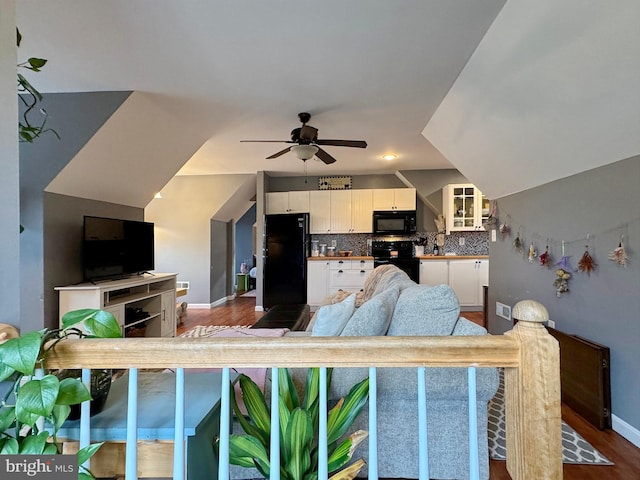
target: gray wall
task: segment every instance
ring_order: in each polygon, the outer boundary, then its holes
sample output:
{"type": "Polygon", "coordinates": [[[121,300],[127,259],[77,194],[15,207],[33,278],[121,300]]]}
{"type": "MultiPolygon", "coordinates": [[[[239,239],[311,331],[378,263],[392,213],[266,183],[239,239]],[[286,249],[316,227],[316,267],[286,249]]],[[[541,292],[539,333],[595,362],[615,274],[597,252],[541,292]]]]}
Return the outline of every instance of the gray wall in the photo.
{"type": "Polygon", "coordinates": [[[640,293],[640,155],[612,164],[497,200],[500,221],[510,215],[512,231],[511,237],[490,244],[489,330],[493,333],[502,333],[513,325],[495,315],[495,302],[499,301],[512,306],[521,299],[534,299],[545,305],[558,330],[582,336],[609,347],[611,351],[612,414],[640,430],[640,368],[640,293]],[[569,283],[570,292],[558,298],[553,285],[556,267],[544,268],[537,263],[530,264],[524,256],[516,252],[512,244],[518,229],[526,247],[532,240],[539,251],[543,251],[548,237],[552,256],[556,262],[561,258],[561,242],[565,240],[565,255],[571,255],[571,265],[576,268],[588,242],[590,253],[598,265],[590,276],[576,271],[569,283]],[[608,255],[618,244],[622,234],[630,261],[626,270],[607,259],[608,255]]]}
{"type": "MultiPolygon", "coordinates": [[[[312,176],[306,177],[308,183],[305,183],[305,177],[281,177],[271,176],[269,179],[269,192],[299,191],[314,190],[318,190],[318,176],[312,176]]],[[[385,175],[352,175],[352,189],[358,189],[391,188],[402,188],[406,186],[394,175],[389,174],[385,175]]]]}
{"type": "Polygon", "coordinates": [[[229,279],[228,270],[228,223],[214,220],[210,220],[211,228],[210,234],[211,242],[211,251],[210,256],[211,260],[210,277],[210,298],[213,303],[228,296],[228,283],[229,279]]]}
{"type": "Polygon", "coordinates": [[[43,235],[44,212],[43,205],[44,191],[47,186],[87,142],[129,95],[131,92],[92,92],[88,93],[45,94],[42,104],[49,114],[48,125],[58,133],[60,140],[50,133],[45,134],[33,143],[20,143],[20,214],[25,230],[20,237],[20,272],[22,288],[20,293],[22,326],[25,330],[38,329],[53,322],[49,316],[52,309],[49,299],[51,292],[47,290],[56,279],[46,279],[44,253],[45,239],[43,235]]]}
{"type": "Polygon", "coordinates": [[[247,262],[247,267],[251,269],[253,261],[253,226],[256,221],[256,206],[254,205],[235,223],[235,273],[239,273],[241,264],[243,262],[247,262]]]}
{"type": "MultiPolygon", "coordinates": [[[[132,220],[144,220],[144,209],[126,206],[50,193],[44,193],[43,258],[44,286],[44,327],[54,328],[58,326],[58,296],[53,287],[83,282],[82,261],[82,242],[83,220],[85,215],[132,220]]],[[[37,325],[34,319],[23,318],[23,326],[29,325],[29,330],[43,327],[37,325]]],[[[31,289],[22,289],[28,294],[31,289]]]]}
{"type": "Polygon", "coordinates": [[[2,0],[0,19],[0,163],[2,167],[2,175],[0,175],[0,231],[0,304],[0,322],[19,326],[20,314],[20,271],[19,260],[20,256],[19,235],[19,174],[18,133],[17,125],[18,111],[16,96],[16,33],[15,0],[2,0]]]}

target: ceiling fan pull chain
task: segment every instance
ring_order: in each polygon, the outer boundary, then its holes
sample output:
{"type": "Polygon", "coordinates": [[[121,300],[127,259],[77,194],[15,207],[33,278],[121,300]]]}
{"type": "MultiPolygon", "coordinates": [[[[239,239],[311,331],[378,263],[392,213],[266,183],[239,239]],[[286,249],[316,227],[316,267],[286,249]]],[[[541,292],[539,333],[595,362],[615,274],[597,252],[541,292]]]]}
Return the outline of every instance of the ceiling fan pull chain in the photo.
{"type": "Polygon", "coordinates": [[[305,182],[306,185],[307,183],[307,164],[306,159],[304,162],[303,160],[304,166],[305,182]]]}

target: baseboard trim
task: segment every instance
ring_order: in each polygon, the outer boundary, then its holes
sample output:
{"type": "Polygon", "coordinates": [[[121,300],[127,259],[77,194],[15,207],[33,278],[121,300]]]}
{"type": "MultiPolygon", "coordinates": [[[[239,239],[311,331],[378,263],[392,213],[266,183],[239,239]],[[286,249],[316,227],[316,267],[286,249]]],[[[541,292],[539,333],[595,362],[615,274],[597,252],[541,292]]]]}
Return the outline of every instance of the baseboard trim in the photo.
{"type": "Polygon", "coordinates": [[[612,415],[612,428],[615,432],[619,434],[632,443],[637,447],[640,448],[640,431],[615,415],[612,415]]]}
{"type": "Polygon", "coordinates": [[[213,302],[209,304],[193,304],[189,303],[188,306],[189,309],[210,309],[224,304],[228,301],[233,299],[233,297],[224,297],[220,299],[213,302]]]}
{"type": "Polygon", "coordinates": [[[254,310],[257,312],[261,312],[265,310],[264,309],[263,306],[256,306],[254,310]]]}

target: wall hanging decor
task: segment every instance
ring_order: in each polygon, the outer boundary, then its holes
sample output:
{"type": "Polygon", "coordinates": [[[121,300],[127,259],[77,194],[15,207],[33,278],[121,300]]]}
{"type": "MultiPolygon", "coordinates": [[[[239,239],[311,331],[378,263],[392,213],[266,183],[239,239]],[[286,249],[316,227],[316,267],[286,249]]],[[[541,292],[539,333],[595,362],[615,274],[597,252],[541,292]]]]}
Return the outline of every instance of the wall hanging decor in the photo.
{"type": "Polygon", "coordinates": [[[571,256],[569,255],[570,256],[565,255],[565,243],[566,242],[562,241],[562,255],[561,260],[556,263],[555,265],[560,266],[563,270],[567,271],[571,271],[575,270],[571,267],[570,263],[570,260],[571,256]]]}
{"type": "Polygon", "coordinates": [[[513,244],[514,248],[521,254],[523,253],[523,243],[520,238],[520,235],[519,230],[518,232],[515,239],[514,238],[513,244]]]}
{"type": "Polygon", "coordinates": [[[539,257],[539,261],[540,265],[548,268],[550,263],[551,263],[551,257],[549,251],[549,247],[550,246],[546,245],[545,250],[539,257]]]}
{"type": "Polygon", "coordinates": [[[561,297],[565,293],[569,292],[568,282],[572,275],[567,271],[563,269],[557,269],[555,273],[556,274],[556,278],[553,285],[556,289],[556,296],[561,297]]]}
{"type": "Polygon", "coordinates": [[[533,243],[531,243],[529,249],[528,253],[528,257],[529,263],[533,263],[537,255],[537,253],[536,251],[533,243]]]}
{"type": "Polygon", "coordinates": [[[592,257],[589,253],[588,249],[588,245],[585,245],[585,251],[583,255],[578,263],[578,270],[585,273],[589,276],[591,272],[595,270],[596,264],[592,257]]]}
{"type": "Polygon", "coordinates": [[[623,236],[621,236],[618,246],[613,251],[609,252],[608,257],[609,260],[616,262],[616,264],[625,268],[626,268],[629,260],[626,253],[624,246],[623,240],[623,236]]]}
{"type": "Polygon", "coordinates": [[[345,190],[352,189],[352,176],[333,176],[331,177],[325,176],[318,178],[318,190],[345,190]]]}

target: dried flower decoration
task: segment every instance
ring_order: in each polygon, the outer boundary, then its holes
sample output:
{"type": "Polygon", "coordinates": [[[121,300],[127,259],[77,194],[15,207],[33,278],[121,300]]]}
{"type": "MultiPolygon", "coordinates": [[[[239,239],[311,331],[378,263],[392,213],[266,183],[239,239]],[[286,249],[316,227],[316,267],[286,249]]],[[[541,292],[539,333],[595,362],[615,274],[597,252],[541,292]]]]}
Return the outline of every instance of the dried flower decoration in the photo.
{"type": "Polygon", "coordinates": [[[592,270],[593,272],[597,264],[595,262],[591,256],[588,251],[588,245],[585,245],[585,251],[583,255],[578,263],[578,270],[587,273],[589,277],[592,270]]]}
{"type": "Polygon", "coordinates": [[[533,263],[537,255],[537,252],[534,247],[533,243],[531,243],[529,248],[528,257],[529,263],[533,263]]]}
{"type": "Polygon", "coordinates": [[[518,232],[515,239],[514,238],[513,245],[514,247],[519,253],[523,253],[523,244],[521,240],[518,232]]]}
{"type": "Polygon", "coordinates": [[[571,277],[570,273],[563,269],[557,269],[555,273],[556,274],[556,278],[553,285],[556,289],[556,293],[557,297],[561,297],[562,294],[569,292],[568,282],[571,277]]]}
{"type": "Polygon", "coordinates": [[[573,270],[573,269],[570,264],[570,260],[571,256],[569,256],[565,255],[565,243],[566,242],[562,241],[562,256],[560,261],[554,265],[559,266],[564,270],[568,272],[573,270]]]}
{"type": "Polygon", "coordinates": [[[544,252],[539,256],[539,261],[541,266],[549,267],[549,265],[551,262],[551,257],[548,250],[549,249],[548,245],[547,245],[544,252]]]}
{"type": "Polygon", "coordinates": [[[624,244],[621,239],[617,248],[616,248],[611,252],[608,255],[609,260],[616,262],[620,266],[626,268],[628,263],[628,258],[625,251],[624,244]]]}

